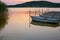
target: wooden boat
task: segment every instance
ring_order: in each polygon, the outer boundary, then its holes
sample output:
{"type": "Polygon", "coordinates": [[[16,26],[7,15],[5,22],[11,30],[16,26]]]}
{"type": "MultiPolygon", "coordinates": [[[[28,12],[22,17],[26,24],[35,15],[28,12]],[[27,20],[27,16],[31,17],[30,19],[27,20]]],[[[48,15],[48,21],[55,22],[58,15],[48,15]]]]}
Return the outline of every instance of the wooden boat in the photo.
{"type": "Polygon", "coordinates": [[[60,13],[60,12],[48,12],[48,13],[40,16],[31,16],[32,20],[32,21],[43,22],[54,23],[59,23],[60,21],[60,16],[58,16],[60,13]],[[50,13],[55,13],[51,16],[49,13],[50,13]],[[57,16],[57,14],[58,14],[58,15],[57,16]]]}

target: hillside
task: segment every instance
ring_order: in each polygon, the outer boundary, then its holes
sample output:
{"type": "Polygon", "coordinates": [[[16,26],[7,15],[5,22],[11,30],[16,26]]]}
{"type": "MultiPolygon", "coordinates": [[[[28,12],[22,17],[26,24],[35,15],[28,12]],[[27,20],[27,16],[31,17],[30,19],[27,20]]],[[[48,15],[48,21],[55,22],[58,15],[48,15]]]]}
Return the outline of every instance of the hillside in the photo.
{"type": "Polygon", "coordinates": [[[32,2],[27,2],[22,4],[12,5],[7,6],[9,7],[60,7],[60,3],[54,3],[46,1],[30,1],[32,2]]]}

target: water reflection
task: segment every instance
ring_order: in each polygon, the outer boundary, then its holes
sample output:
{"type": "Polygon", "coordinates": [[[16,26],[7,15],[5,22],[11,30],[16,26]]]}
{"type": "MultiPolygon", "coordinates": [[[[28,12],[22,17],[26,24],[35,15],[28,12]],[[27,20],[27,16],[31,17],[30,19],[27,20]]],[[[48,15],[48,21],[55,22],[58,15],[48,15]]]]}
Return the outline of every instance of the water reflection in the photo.
{"type": "Polygon", "coordinates": [[[60,24],[56,24],[46,23],[42,23],[33,21],[30,23],[34,25],[43,26],[54,27],[58,27],[59,25],[60,24]]]}
{"type": "Polygon", "coordinates": [[[0,12],[0,31],[4,28],[7,23],[8,15],[8,10],[4,10],[6,11],[0,12]]]}
{"type": "MultiPolygon", "coordinates": [[[[59,28],[57,23],[57,26],[48,27],[49,25],[47,27],[47,23],[46,22],[46,26],[40,26],[40,23],[34,23],[36,24],[34,25],[30,25],[30,28],[29,25],[30,24],[31,20],[32,20],[30,17],[30,22],[29,23],[29,12],[23,12],[26,10],[23,8],[8,8],[9,10],[9,14],[10,12],[9,17],[9,24],[6,25],[5,23],[6,26],[3,27],[5,27],[4,30],[1,31],[0,40],[35,40],[39,39],[40,40],[40,39],[45,40],[46,39],[47,40],[51,39],[52,40],[56,40],[60,39],[59,36],[60,38],[60,26],[59,28]],[[39,24],[39,26],[36,25],[37,24],[39,24]],[[23,10],[22,11],[22,9],[23,9],[23,10]],[[55,27],[57,28],[54,28],[55,27]]],[[[31,15],[34,15],[34,13],[31,13],[31,15]]],[[[30,9],[25,8],[28,10],[30,9]]],[[[33,10],[34,10],[34,9],[33,8],[33,10]]],[[[37,12],[37,14],[38,14],[38,13],[37,12]]],[[[6,20],[7,22],[7,19],[6,20]]],[[[43,25],[43,24],[42,23],[42,25],[43,25]]],[[[51,26],[51,25],[50,24],[50,26],[51,26]]],[[[0,29],[1,29],[1,28],[0,27],[0,29]]],[[[2,29],[3,29],[3,28],[2,27],[2,29]]]]}

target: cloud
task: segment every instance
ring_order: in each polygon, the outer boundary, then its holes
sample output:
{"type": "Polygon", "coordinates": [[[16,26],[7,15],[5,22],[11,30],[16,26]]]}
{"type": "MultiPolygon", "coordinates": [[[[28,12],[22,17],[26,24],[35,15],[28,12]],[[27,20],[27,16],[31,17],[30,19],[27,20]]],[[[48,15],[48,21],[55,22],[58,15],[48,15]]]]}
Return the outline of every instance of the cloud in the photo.
{"type": "Polygon", "coordinates": [[[59,3],[60,3],[60,0],[46,0],[49,1],[59,3]]]}

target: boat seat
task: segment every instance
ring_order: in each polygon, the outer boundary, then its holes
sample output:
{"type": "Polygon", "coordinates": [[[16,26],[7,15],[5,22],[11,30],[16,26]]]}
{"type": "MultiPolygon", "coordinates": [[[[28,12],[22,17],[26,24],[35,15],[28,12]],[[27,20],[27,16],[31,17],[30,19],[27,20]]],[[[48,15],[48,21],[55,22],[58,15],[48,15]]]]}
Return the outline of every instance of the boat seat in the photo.
{"type": "Polygon", "coordinates": [[[41,17],[37,16],[35,17],[34,15],[34,18],[44,20],[42,19],[47,19],[47,17],[45,17],[39,16],[41,17]]]}
{"type": "Polygon", "coordinates": [[[53,16],[47,15],[43,15],[40,17],[51,17],[53,16]]]}
{"type": "Polygon", "coordinates": [[[55,21],[53,20],[59,21],[59,19],[53,18],[47,18],[47,20],[50,20],[55,21]]]}

